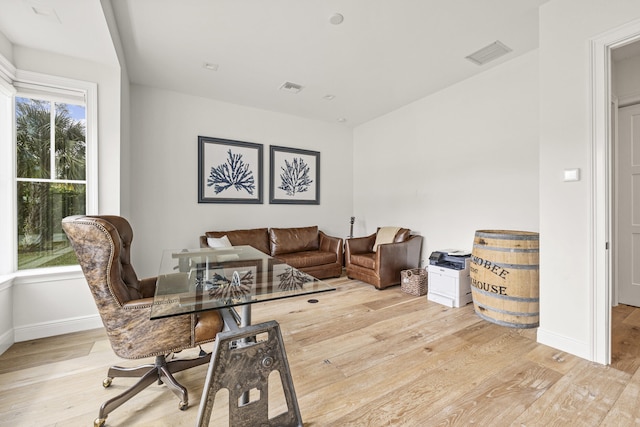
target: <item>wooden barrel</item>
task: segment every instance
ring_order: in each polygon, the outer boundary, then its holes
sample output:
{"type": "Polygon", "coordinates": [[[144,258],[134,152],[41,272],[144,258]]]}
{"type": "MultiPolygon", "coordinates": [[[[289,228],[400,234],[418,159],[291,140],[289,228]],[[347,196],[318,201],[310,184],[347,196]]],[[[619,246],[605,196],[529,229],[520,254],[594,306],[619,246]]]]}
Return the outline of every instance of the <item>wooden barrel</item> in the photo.
{"type": "Polygon", "coordinates": [[[539,234],[534,232],[503,230],[479,230],[475,232],[470,268],[472,298],[476,314],[486,320],[500,325],[517,328],[534,328],[539,326],[539,234]]]}

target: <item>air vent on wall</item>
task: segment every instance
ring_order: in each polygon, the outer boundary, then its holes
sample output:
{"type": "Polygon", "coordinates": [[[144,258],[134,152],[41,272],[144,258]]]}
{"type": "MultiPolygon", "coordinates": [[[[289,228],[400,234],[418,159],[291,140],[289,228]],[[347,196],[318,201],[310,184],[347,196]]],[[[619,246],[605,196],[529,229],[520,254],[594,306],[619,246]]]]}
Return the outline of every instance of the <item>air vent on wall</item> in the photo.
{"type": "Polygon", "coordinates": [[[280,90],[287,91],[287,92],[296,93],[300,92],[303,88],[301,85],[290,82],[285,82],[280,86],[280,90]]]}
{"type": "Polygon", "coordinates": [[[465,58],[474,63],[478,65],[483,65],[504,55],[512,51],[512,49],[508,47],[499,41],[495,41],[495,42],[469,55],[465,58]]]}

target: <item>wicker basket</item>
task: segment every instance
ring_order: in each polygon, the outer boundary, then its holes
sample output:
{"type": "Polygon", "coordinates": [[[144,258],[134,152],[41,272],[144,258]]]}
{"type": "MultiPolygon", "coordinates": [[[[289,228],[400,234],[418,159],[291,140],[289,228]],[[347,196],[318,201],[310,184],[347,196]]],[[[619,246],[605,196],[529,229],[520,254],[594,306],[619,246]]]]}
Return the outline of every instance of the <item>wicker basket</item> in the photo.
{"type": "Polygon", "coordinates": [[[424,296],[427,292],[428,277],[426,269],[422,268],[414,268],[416,269],[402,270],[401,273],[401,290],[412,295],[419,296],[424,296]]]}

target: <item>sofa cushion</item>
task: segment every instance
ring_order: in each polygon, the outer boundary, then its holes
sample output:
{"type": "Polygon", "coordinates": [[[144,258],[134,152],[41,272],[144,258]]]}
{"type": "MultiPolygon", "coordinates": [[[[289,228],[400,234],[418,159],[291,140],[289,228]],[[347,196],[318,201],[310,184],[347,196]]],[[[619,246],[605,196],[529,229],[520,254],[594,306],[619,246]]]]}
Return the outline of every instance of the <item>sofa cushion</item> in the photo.
{"type": "Polygon", "coordinates": [[[278,259],[295,268],[303,268],[327,264],[336,263],[337,259],[336,254],[331,252],[317,251],[305,251],[299,252],[278,255],[278,259]]]}
{"type": "Polygon", "coordinates": [[[258,250],[267,254],[270,252],[269,245],[269,234],[267,228],[258,228],[256,229],[249,229],[226,231],[209,231],[205,233],[205,237],[220,238],[226,235],[233,246],[248,245],[253,247],[258,250]]]}
{"type": "Polygon", "coordinates": [[[350,263],[356,265],[369,269],[375,269],[375,263],[376,257],[375,253],[368,252],[370,253],[356,254],[351,254],[350,263]]]}
{"type": "Polygon", "coordinates": [[[318,230],[317,226],[311,226],[309,227],[287,228],[270,228],[269,233],[270,247],[271,255],[274,256],[295,252],[310,251],[319,249],[319,243],[318,230]]]}

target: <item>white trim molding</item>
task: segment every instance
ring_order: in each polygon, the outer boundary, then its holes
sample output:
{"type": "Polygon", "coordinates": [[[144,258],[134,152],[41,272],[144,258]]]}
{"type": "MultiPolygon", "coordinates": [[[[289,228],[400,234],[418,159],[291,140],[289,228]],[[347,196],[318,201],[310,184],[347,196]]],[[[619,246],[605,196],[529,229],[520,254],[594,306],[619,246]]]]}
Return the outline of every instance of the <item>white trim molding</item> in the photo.
{"type": "Polygon", "coordinates": [[[15,330],[11,329],[5,332],[1,335],[0,336],[0,355],[4,353],[6,351],[15,343],[14,336],[14,331],[15,330]]]}
{"type": "Polygon", "coordinates": [[[0,79],[7,83],[11,85],[15,79],[16,69],[14,65],[2,55],[0,53],[0,79]]]}
{"type": "Polygon", "coordinates": [[[40,323],[21,326],[14,329],[14,336],[15,342],[19,342],[24,341],[54,336],[98,328],[103,328],[101,317],[97,314],[85,316],[40,323]]]}
{"type": "Polygon", "coordinates": [[[627,95],[626,95],[618,99],[618,108],[621,108],[632,105],[640,104],[640,93],[635,93],[627,95]]]}

